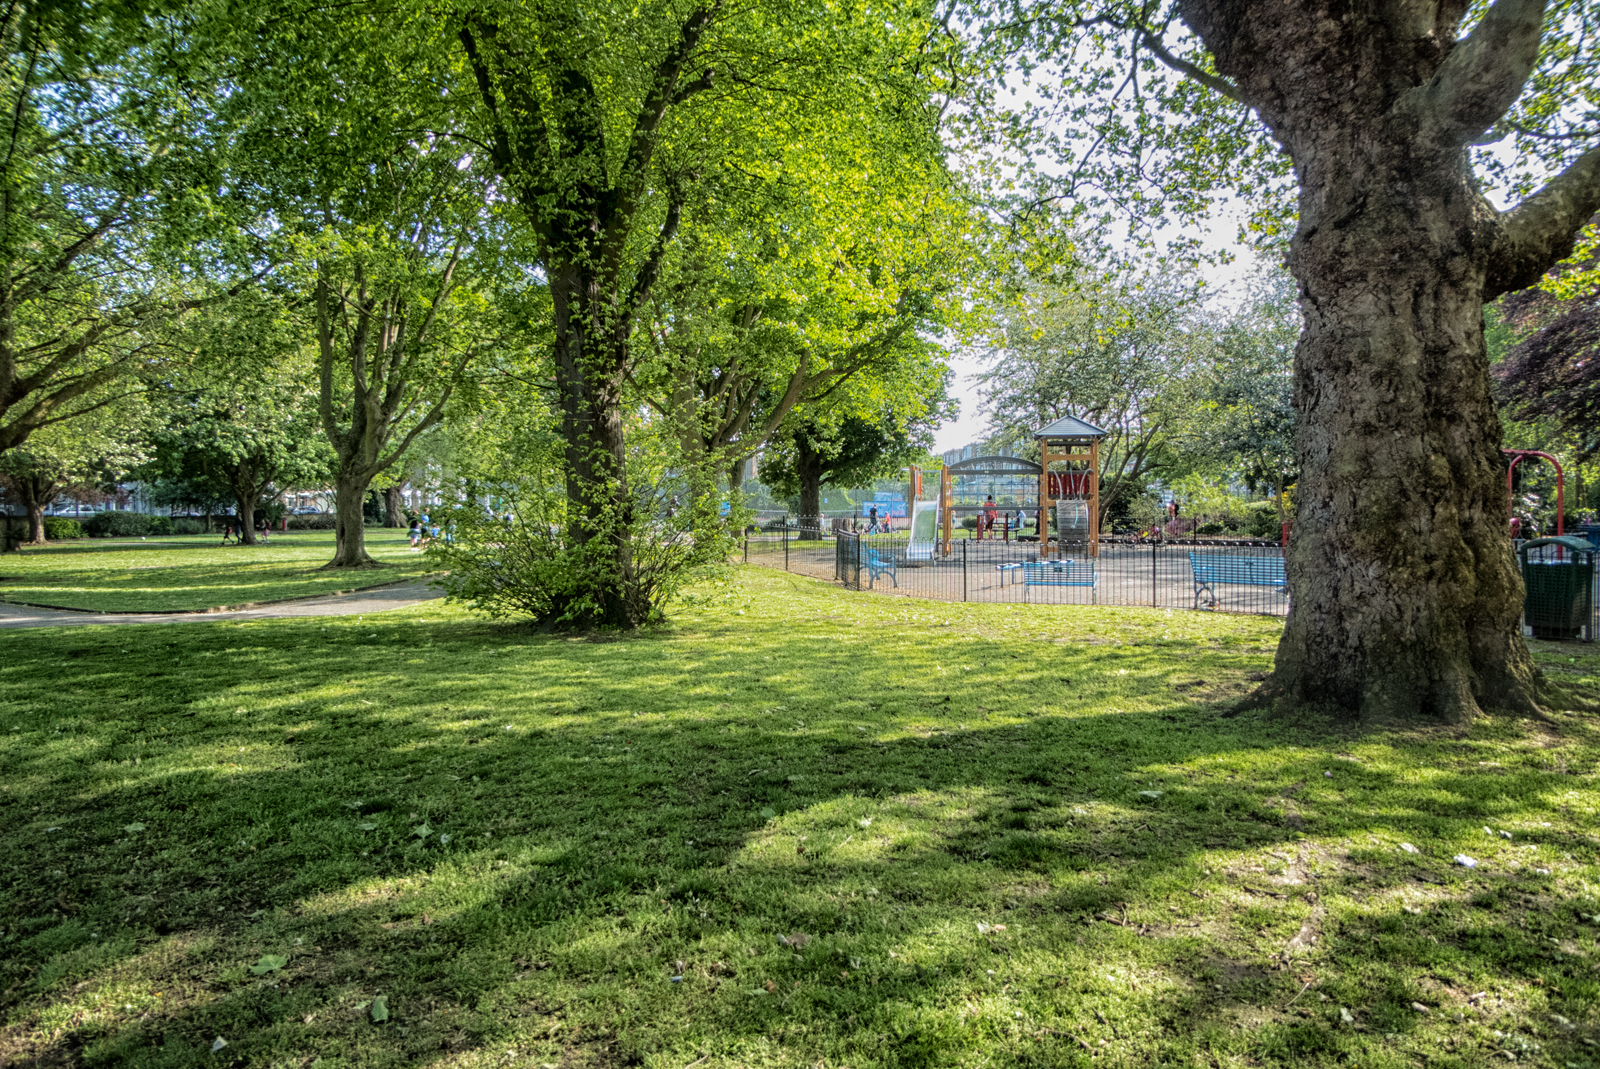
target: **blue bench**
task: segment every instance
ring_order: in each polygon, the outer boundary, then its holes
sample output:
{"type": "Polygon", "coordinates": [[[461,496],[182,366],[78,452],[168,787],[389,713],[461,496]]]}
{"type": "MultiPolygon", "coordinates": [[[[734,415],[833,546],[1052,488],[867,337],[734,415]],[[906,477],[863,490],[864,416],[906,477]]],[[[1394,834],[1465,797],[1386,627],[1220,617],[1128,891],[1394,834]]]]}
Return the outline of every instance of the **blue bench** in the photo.
{"type": "Polygon", "coordinates": [[[1024,563],[1022,567],[1025,602],[1029,599],[1028,590],[1034,587],[1087,587],[1093,590],[1096,584],[1094,560],[1081,560],[1063,559],[1024,563]]]}
{"type": "Polygon", "coordinates": [[[1272,556],[1259,556],[1201,555],[1189,552],[1195,590],[1195,608],[1200,609],[1202,595],[1208,600],[1208,607],[1215,607],[1219,599],[1215,588],[1222,585],[1262,586],[1276,588],[1284,594],[1288,594],[1284,558],[1272,556]]]}
{"type": "Polygon", "coordinates": [[[1000,573],[1001,587],[1005,586],[1008,578],[1017,580],[1021,580],[1021,573],[1024,566],[1024,562],[996,564],[996,570],[1000,573]]]}
{"type": "Polygon", "coordinates": [[[893,585],[897,588],[898,584],[896,567],[897,563],[892,553],[882,554],[877,549],[869,547],[867,551],[867,566],[869,574],[869,588],[882,575],[887,574],[893,581],[893,585]]]}

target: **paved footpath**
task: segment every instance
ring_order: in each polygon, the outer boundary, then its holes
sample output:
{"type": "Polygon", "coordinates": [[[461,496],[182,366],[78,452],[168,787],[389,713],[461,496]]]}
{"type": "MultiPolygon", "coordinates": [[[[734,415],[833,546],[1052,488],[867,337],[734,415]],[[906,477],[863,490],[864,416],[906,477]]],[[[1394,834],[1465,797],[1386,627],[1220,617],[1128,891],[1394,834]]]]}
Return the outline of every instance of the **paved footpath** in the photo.
{"type": "Polygon", "coordinates": [[[37,608],[0,602],[0,629],[25,627],[205,622],[367,614],[405,607],[440,598],[441,594],[423,582],[411,582],[368,590],[309,598],[253,608],[211,612],[175,613],[97,613],[85,611],[37,608]]]}

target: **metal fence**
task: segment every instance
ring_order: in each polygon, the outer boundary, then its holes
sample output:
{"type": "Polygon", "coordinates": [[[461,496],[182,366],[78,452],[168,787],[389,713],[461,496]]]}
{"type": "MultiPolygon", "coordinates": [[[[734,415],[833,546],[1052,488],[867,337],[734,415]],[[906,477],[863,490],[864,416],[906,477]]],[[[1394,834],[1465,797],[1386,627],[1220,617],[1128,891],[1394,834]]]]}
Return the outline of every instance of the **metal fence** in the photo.
{"type": "Polygon", "coordinates": [[[1050,557],[1041,557],[1038,542],[957,538],[947,555],[925,543],[914,548],[905,532],[868,535],[779,524],[749,536],[744,545],[744,560],[840,583],[847,588],[950,601],[1104,605],[1217,610],[1242,613],[1285,615],[1289,606],[1283,578],[1283,548],[1262,542],[1141,543],[1102,541],[1097,557],[1089,558],[1086,546],[1067,546],[1064,559],[1053,545],[1050,557]]]}
{"type": "MultiPolygon", "coordinates": [[[[1041,558],[1037,542],[958,538],[947,555],[920,545],[914,553],[906,532],[864,535],[846,530],[818,529],[775,523],[749,535],[743,544],[743,560],[837,582],[849,589],[943,600],[1051,604],[1087,604],[1195,609],[1286,616],[1289,602],[1283,580],[1284,558],[1282,546],[1252,541],[1139,542],[1103,540],[1090,568],[1085,546],[1066,547],[1067,567],[1053,545],[1051,557],[1041,558]]],[[[1571,625],[1572,636],[1588,643],[1600,636],[1600,571],[1597,567],[1586,577],[1592,589],[1571,625]]],[[[1531,638],[1553,636],[1547,628],[1538,637],[1525,618],[1522,632],[1531,638]]]]}

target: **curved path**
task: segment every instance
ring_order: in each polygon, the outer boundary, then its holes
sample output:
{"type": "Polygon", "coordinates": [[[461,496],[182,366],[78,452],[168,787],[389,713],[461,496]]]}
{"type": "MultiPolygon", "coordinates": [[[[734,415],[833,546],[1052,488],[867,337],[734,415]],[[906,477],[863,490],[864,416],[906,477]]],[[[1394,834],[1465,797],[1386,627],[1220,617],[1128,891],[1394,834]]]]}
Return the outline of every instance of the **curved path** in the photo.
{"type": "Polygon", "coordinates": [[[0,602],[0,629],[24,627],[169,623],[350,615],[372,613],[406,607],[443,597],[424,582],[409,582],[337,595],[321,596],[250,608],[211,612],[173,613],[97,613],[88,611],[38,608],[0,602]]]}

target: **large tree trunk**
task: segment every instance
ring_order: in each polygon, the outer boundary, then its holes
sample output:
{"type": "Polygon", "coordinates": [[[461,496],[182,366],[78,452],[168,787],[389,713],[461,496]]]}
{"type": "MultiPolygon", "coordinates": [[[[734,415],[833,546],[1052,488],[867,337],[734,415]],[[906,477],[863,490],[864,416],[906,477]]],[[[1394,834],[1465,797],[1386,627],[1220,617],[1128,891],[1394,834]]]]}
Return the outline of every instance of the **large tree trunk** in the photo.
{"type": "Polygon", "coordinates": [[[821,491],[823,472],[823,459],[804,433],[795,435],[796,453],[796,472],[799,483],[800,510],[799,521],[801,527],[800,540],[815,540],[821,537],[819,533],[822,526],[821,491]]]}
{"type": "Polygon", "coordinates": [[[355,567],[382,567],[364,548],[364,503],[371,479],[341,472],[335,480],[336,556],[324,568],[355,567]]]}
{"type": "MultiPolygon", "coordinates": [[[[1329,701],[1367,717],[1464,719],[1482,706],[1528,710],[1534,706],[1534,672],[1518,628],[1523,588],[1511,552],[1500,456],[1501,429],[1491,397],[1482,322],[1483,268],[1469,266],[1474,203],[1464,166],[1444,189],[1422,181],[1379,192],[1336,173],[1312,184],[1291,260],[1305,292],[1306,330],[1297,355],[1298,456],[1302,467],[1296,530],[1290,549],[1293,608],[1278,656],[1274,681],[1299,700],[1329,701]],[[1341,227],[1318,224],[1351,211],[1357,199],[1367,202],[1358,220],[1341,227]],[[1452,262],[1462,274],[1450,279],[1436,266],[1452,262]]],[[[1392,171],[1398,161],[1371,136],[1367,166],[1392,171]]]]}
{"type": "MultiPolygon", "coordinates": [[[[1414,7],[1357,2],[1332,21],[1313,4],[1249,4],[1241,0],[1184,0],[1183,13],[1244,99],[1259,112],[1292,157],[1300,188],[1298,228],[1288,262],[1301,286],[1305,325],[1296,356],[1297,457],[1301,470],[1288,572],[1292,606],[1265,696],[1328,704],[1359,717],[1462,722],[1482,709],[1536,710],[1538,680],[1518,627],[1523,588],[1509,542],[1499,423],[1490,393],[1481,307],[1517,277],[1526,285],[1564,253],[1556,225],[1498,215],[1479,193],[1468,160],[1469,143],[1514,100],[1538,47],[1521,26],[1487,20],[1475,48],[1452,42],[1466,3],[1414,7]]],[[[1573,216],[1564,247],[1583,219],[1569,205],[1546,212],[1553,220],[1573,216]]],[[[1524,20],[1526,4],[1505,0],[1496,7],[1509,19],[1524,20]]]]}
{"type": "Polygon", "coordinates": [[[404,510],[403,483],[396,482],[386,487],[383,492],[384,504],[384,528],[402,528],[406,526],[404,510]]]}
{"type": "Polygon", "coordinates": [[[255,493],[241,493],[236,492],[235,497],[237,512],[237,534],[242,544],[253,545],[257,543],[254,527],[256,497],[255,493]]]}
{"type": "Polygon", "coordinates": [[[35,500],[26,500],[24,506],[26,511],[29,536],[27,541],[33,544],[45,544],[47,539],[44,521],[44,505],[35,500]]]}
{"type": "Polygon", "coordinates": [[[595,311],[605,303],[599,280],[592,272],[567,263],[554,272],[552,291],[556,343],[555,380],[559,401],[569,515],[568,539],[573,548],[581,549],[591,578],[586,594],[599,605],[585,624],[630,629],[644,622],[633,615],[625,590],[632,564],[626,533],[633,517],[625,470],[625,438],[620,406],[623,368],[626,360],[626,339],[611,331],[595,330],[595,311]]]}

